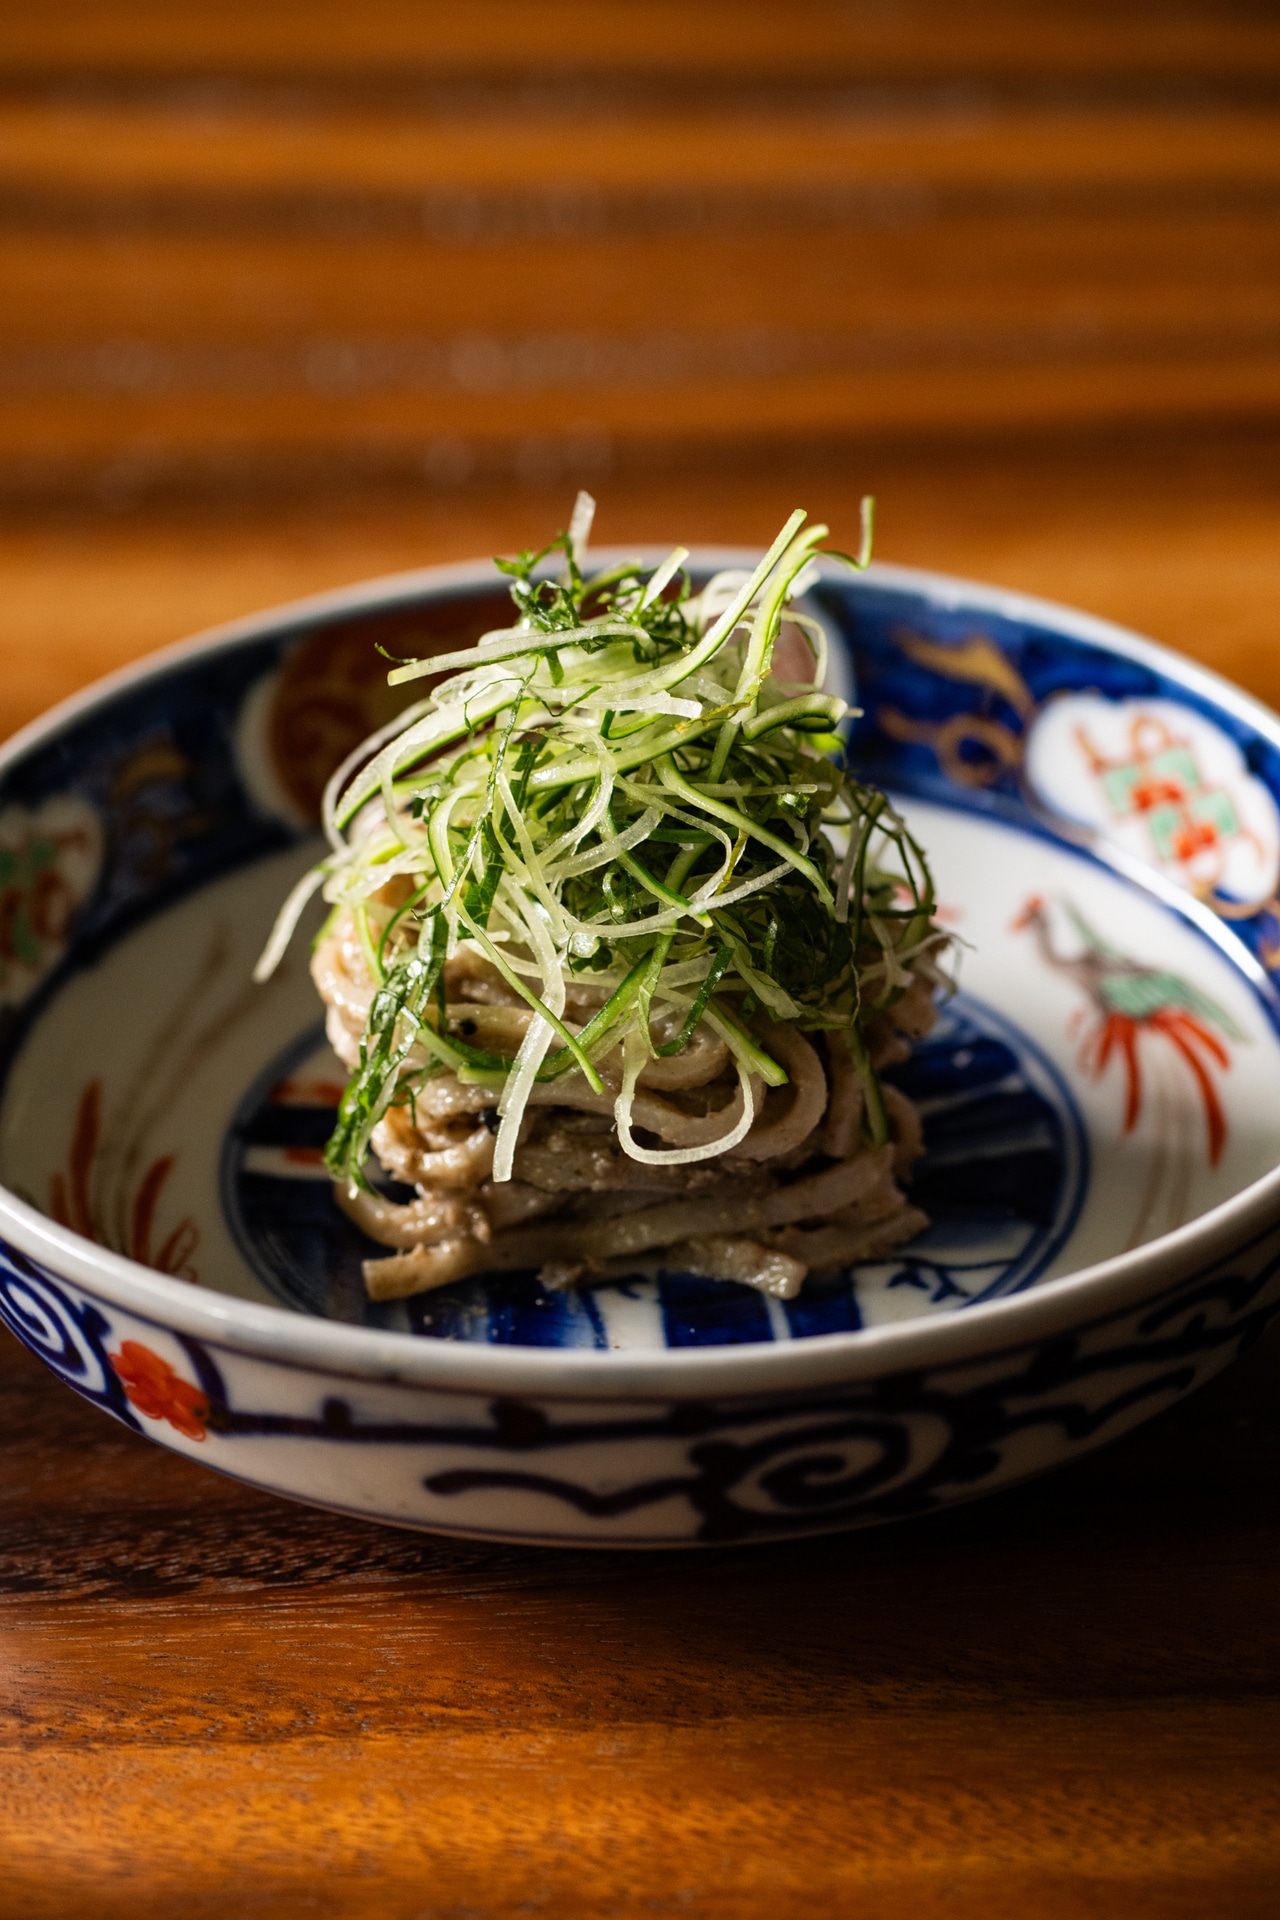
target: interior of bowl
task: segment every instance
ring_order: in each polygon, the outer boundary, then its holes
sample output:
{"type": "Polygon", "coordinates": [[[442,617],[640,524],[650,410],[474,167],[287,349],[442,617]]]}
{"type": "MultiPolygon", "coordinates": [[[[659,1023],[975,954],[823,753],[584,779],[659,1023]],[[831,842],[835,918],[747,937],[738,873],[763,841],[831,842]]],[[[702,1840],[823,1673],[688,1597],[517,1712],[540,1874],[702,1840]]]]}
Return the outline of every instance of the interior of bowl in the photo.
{"type": "Polygon", "coordinates": [[[0,771],[0,1176],[12,1190],[75,1231],[195,1286],[430,1338],[627,1349],[789,1340],[954,1310],[1055,1278],[1153,1239],[1235,1195],[1280,1161],[1280,1001],[1271,980],[1280,962],[1280,731],[1266,712],[1168,655],[1080,617],[886,570],[824,579],[813,594],[860,709],[848,747],[859,774],[890,789],[931,858],[944,921],[958,938],[960,989],[895,1078],[923,1114],[925,1147],[910,1194],[931,1225],[893,1256],[809,1279],[791,1302],[650,1264],[610,1284],[548,1292],[534,1272],[474,1278],[403,1302],[369,1304],[360,1262],[377,1251],[335,1205],[322,1157],[344,1075],[326,1041],[303,938],[267,987],[249,976],[283,894],[316,855],[319,794],[337,761],[395,710],[382,655],[454,648],[507,617],[495,575],[476,567],[266,619],[256,629],[147,669],[37,735],[0,771]]]}

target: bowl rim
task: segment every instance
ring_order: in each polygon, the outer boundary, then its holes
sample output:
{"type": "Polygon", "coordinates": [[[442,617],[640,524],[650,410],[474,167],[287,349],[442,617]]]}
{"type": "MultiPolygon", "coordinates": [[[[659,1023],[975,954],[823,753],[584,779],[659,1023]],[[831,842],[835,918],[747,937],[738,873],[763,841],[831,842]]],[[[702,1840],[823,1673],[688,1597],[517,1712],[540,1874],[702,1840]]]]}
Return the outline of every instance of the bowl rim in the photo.
{"type": "MultiPolygon", "coordinates": [[[[427,1387],[442,1392],[601,1401],[715,1397],[799,1392],[984,1359],[1113,1317],[1242,1252],[1280,1224],[1280,1165],[1195,1219],[1145,1245],[1010,1296],[939,1315],[785,1342],[676,1349],[613,1350],[512,1347],[440,1340],[347,1325],[187,1284],[102,1247],[53,1221],[0,1184],[0,1235],[42,1267],[146,1322],[233,1352],[338,1377],[427,1387]]],[[[55,705],[0,745],[0,775],[118,696],[197,659],[351,614],[498,584],[502,578],[486,559],[392,573],[274,606],[172,643],[110,673],[55,705]]],[[[1280,750],[1280,717],[1220,674],[1119,625],[1042,598],[920,569],[874,562],[860,577],[869,585],[911,592],[944,610],[970,609],[1041,626],[1108,649],[1160,672],[1263,734],[1280,750]]],[[[690,556],[700,570],[755,562],[757,551],[746,547],[703,546],[690,556]]],[[[619,547],[594,550],[605,561],[638,551],[619,547]]],[[[666,548],[640,549],[648,565],[665,557],[666,548]]],[[[827,578],[849,579],[827,563],[827,578]]]]}

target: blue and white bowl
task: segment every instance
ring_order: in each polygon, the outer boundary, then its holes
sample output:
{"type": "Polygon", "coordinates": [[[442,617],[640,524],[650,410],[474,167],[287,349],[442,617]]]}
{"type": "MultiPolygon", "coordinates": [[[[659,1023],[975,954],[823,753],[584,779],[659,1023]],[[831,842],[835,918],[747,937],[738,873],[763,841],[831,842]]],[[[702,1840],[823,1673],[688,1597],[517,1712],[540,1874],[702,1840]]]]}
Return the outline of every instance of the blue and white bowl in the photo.
{"type": "MultiPolygon", "coordinates": [[[[860,772],[892,789],[932,858],[944,918],[961,940],[961,990],[898,1079],[924,1112],[927,1150],[913,1193],[933,1224],[899,1254],[814,1282],[793,1303],[655,1268],[590,1292],[544,1293],[533,1275],[504,1275],[377,1308],[365,1301],[359,1262],[371,1249],[334,1205],[320,1159],[340,1081],[300,948],[266,989],[248,975],[281,896],[314,854],[317,799],[331,766],[394,708],[381,655],[457,646],[503,617],[506,596],[492,567],[477,564],[397,576],[235,624],[112,677],[23,732],[0,756],[0,1316],[68,1385],[135,1430],[245,1481],[312,1503],[410,1527],[548,1543],[660,1545],[781,1538],[921,1513],[1050,1468],[1136,1425],[1217,1372],[1280,1311],[1280,721],[1192,664],[1107,624],[1018,596],[889,567],[823,576],[812,595],[861,710],[850,748],[860,772]]],[[[699,553],[700,573],[742,556],[699,553]]]]}

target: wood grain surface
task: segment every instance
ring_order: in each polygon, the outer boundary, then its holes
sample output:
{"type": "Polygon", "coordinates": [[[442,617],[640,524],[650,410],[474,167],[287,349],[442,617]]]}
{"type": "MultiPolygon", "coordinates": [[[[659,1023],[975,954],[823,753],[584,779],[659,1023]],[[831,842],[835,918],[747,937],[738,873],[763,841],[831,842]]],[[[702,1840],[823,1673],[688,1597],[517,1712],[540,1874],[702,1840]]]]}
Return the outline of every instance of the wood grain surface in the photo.
{"type": "Polygon", "coordinates": [[[221,0],[185,7],[10,3],[0,33],[0,495],[128,497],[359,478],[527,477],[552,467],[604,469],[661,445],[907,434],[937,439],[1177,420],[1196,423],[1280,418],[1280,19],[1265,5],[913,5],[884,0],[681,7],[664,0],[495,0],[462,8],[221,0]]]}
{"type": "MultiPolygon", "coordinates": [[[[107,670],[194,629],[354,578],[541,541],[589,483],[605,541],[763,541],[801,503],[851,543],[864,490],[880,499],[880,555],[1065,599],[1153,633],[1280,704],[1280,27],[1267,4],[800,1],[474,0],[470,3],[10,0],[0,36],[0,734],[107,670]]],[[[716,1920],[1270,1920],[1280,1909],[1280,1335],[1189,1404],[1067,1474],[930,1522],[816,1543],[675,1557],[515,1550],[402,1535],[267,1500],[151,1447],[78,1402],[7,1339],[0,1346],[0,1920],[225,1920],[226,1915],[445,1920],[686,1914],[716,1920]]]]}
{"type": "Polygon", "coordinates": [[[934,1521],[821,1542],[687,1556],[583,1554],[434,1541],[295,1508],[239,1488],[111,1426],[6,1343],[0,1380],[4,1552],[0,1566],[0,1912],[32,1920],[304,1915],[428,1920],[515,1915],[864,1915],[873,1920],[959,1915],[1271,1920],[1280,1865],[1280,1344],[1272,1340],[1185,1408],[1070,1473],[934,1521]]]}

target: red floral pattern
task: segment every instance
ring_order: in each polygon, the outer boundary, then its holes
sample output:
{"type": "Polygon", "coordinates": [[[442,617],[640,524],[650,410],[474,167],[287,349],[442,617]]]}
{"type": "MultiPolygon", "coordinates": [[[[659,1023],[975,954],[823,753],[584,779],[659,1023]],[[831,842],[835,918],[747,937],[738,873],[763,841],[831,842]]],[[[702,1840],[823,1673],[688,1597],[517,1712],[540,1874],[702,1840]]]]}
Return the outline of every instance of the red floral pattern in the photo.
{"type": "Polygon", "coordinates": [[[94,1175],[103,1127],[103,1082],[98,1078],[86,1083],[81,1094],[66,1173],[55,1171],[51,1178],[49,1210],[55,1220],[103,1246],[110,1246],[159,1271],[195,1284],[199,1275],[190,1263],[199,1241],[199,1231],[190,1216],[182,1220],[157,1246],[153,1244],[156,1212],[166,1182],[176,1163],[176,1155],[162,1156],[151,1162],[134,1192],[127,1213],[127,1228],[113,1240],[104,1225],[94,1198],[94,1175]]]}
{"type": "Polygon", "coordinates": [[[165,1360],[141,1343],[125,1340],[118,1353],[109,1353],[108,1358],[132,1406],[149,1418],[165,1420],[185,1437],[197,1441],[205,1440],[210,1412],[208,1400],[200,1389],[180,1376],[165,1360]]]}

